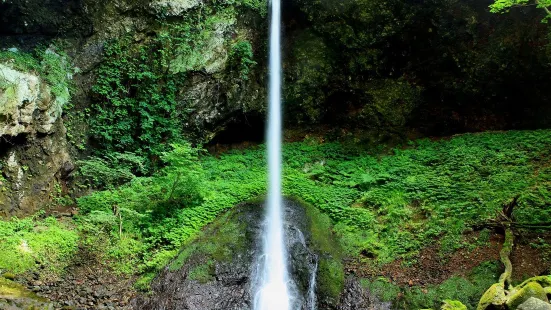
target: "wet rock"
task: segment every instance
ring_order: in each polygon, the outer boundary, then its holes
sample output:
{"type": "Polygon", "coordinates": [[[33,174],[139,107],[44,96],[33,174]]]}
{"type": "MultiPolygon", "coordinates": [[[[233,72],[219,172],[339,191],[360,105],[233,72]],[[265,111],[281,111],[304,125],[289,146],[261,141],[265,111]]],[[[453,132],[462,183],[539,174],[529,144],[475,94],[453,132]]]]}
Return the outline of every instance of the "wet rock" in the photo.
{"type": "Polygon", "coordinates": [[[346,280],[345,284],[345,288],[338,310],[390,310],[392,306],[390,302],[382,302],[378,300],[376,296],[370,294],[370,292],[362,287],[357,279],[351,277],[346,280]]]}
{"type": "MultiPolygon", "coordinates": [[[[263,207],[253,204],[244,204],[236,207],[213,223],[196,242],[187,246],[195,249],[189,257],[184,249],[181,256],[170,263],[152,284],[152,294],[140,296],[131,302],[135,309],[152,310],[162,309],[167,310],[187,309],[192,310],[243,310],[252,309],[255,290],[258,285],[258,267],[261,263],[258,259],[262,244],[261,235],[263,224],[263,207]]],[[[310,297],[309,290],[312,285],[313,273],[317,272],[317,262],[320,255],[315,249],[315,243],[309,230],[307,216],[302,206],[287,201],[285,232],[285,238],[289,252],[291,265],[289,270],[292,280],[291,290],[297,293],[295,302],[302,309],[311,309],[312,302],[319,305],[318,309],[335,309],[335,305],[323,305],[310,297]]]]}

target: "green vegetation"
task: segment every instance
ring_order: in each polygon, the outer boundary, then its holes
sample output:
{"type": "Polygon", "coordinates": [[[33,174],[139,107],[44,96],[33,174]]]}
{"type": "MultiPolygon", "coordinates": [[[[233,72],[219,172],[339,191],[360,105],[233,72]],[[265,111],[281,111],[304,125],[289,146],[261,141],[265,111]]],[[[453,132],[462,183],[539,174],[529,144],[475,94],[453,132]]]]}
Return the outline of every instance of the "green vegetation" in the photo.
{"type": "Polygon", "coordinates": [[[494,4],[490,5],[491,11],[495,13],[501,13],[508,12],[511,7],[515,7],[533,4],[534,5],[539,8],[541,8],[548,14],[544,22],[551,17],[551,10],[550,12],[551,5],[551,1],[549,0],[496,0],[494,4]]]}
{"type": "Polygon", "coordinates": [[[73,229],[51,217],[41,220],[36,217],[30,217],[23,219],[12,218],[10,221],[0,221],[0,271],[10,271],[16,273],[20,273],[28,271],[37,271],[40,267],[43,276],[48,277],[54,276],[63,270],[69,263],[76,252],[78,247],[78,233],[73,229]]]}
{"type": "Polygon", "coordinates": [[[233,66],[237,67],[241,80],[248,80],[251,69],[253,67],[258,63],[253,60],[253,50],[250,42],[246,41],[239,41],[233,45],[231,50],[230,55],[231,62],[233,66]]]}
{"type": "Polygon", "coordinates": [[[243,9],[252,9],[262,13],[265,9],[263,0],[246,1],[216,1],[211,5],[195,8],[186,13],[185,18],[170,18],[159,13],[155,32],[138,43],[132,35],[105,43],[104,60],[98,70],[98,78],[92,89],[95,99],[91,108],[90,130],[93,139],[98,145],[97,153],[130,151],[144,157],[148,174],[160,167],[158,159],[162,153],[170,150],[170,144],[181,142],[187,115],[194,110],[182,97],[181,90],[190,72],[199,72],[227,74],[231,77],[234,70],[237,80],[248,80],[251,70],[255,65],[252,45],[244,35],[234,40],[228,38],[230,33],[238,33],[236,26],[243,9]]]}
{"type": "MultiPolygon", "coordinates": [[[[462,232],[469,225],[479,224],[494,217],[504,203],[520,194],[519,207],[515,212],[516,219],[523,222],[542,222],[547,218],[548,184],[551,172],[546,165],[550,157],[551,131],[512,131],[503,133],[470,134],[440,141],[418,140],[403,148],[397,148],[387,155],[371,156],[354,147],[332,143],[319,144],[315,141],[287,144],[284,151],[285,166],[284,189],[286,195],[297,197],[315,206],[330,217],[346,253],[354,257],[363,257],[368,262],[383,264],[398,258],[414,259],[418,251],[436,238],[441,239],[441,253],[448,253],[464,246],[462,232]]],[[[172,166],[181,155],[163,157],[169,166],[154,177],[133,179],[131,183],[117,189],[101,192],[79,199],[79,206],[87,217],[102,214],[116,220],[111,208],[116,205],[123,214],[123,234],[136,239],[142,252],[135,255],[136,261],[124,260],[119,263],[127,265],[122,270],[141,272],[158,268],[167,261],[176,250],[219,214],[238,203],[263,194],[265,190],[265,148],[260,148],[226,153],[217,158],[207,156],[198,161],[189,156],[188,162],[172,166]],[[186,187],[177,190],[179,199],[169,198],[179,173],[187,178],[186,187]]],[[[198,154],[187,146],[174,153],[198,154]]],[[[118,226],[112,223],[112,231],[118,231],[118,226]]]]}
{"type": "MultiPolygon", "coordinates": [[[[549,215],[551,168],[547,167],[551,159],[551,130],[500,132],[464,135],[441,141],[417,140],[383,154],[371,155],[353,145],[319,142],[312,140],[284,145],[284,190],[286,195],[300,199],[322,211],[319,227],[332,227],[343,248],[342,254],[363,260],[365,264],[380,265],[402,258],[411,263],[422,248],[439,240],[442,255],[466,246],[462,233],[468,226],[480,224],[495,217],[505,203],[519,194],[519,204],[514,214],[517,221],[525,223],[545,222],[549,215]]],[[[221,154],[218,158],[202,155],[188,144],[173,145],[173,151],[163,153],[161,159],[166,166],[151,177],[129,177],[130,183],[116,187],[125,178],[111,177],[111,184],[101,183],[107,189],[81,198],[77,201],[81,212],[76,223],[85,237],[81,242],[107,258],[116,270],[126,273],[145,274],[147,279],[176,255],[181,246],[196,238],[202,229],[224,211],[239,203],[265,194],[265,147],[221,154]]],[[[421,307],[426,300],[441,302],[445,296],[469,304],[483,293],[478,291],[480,287],[486,288],[496,279],[489,279],[489,283],[473,284],[472,294],[463,296],[436,294],[433,298],[415,302],[421,307]]],[[[123,157],[102,158],[99,172],[106,167],[124,176],[138,167],[126,161],[116,161],[123,157]]],[[[332,279],[342,279],[342,266],[327,264],[324,268],[332,279]]],[[[170,268],[179,268],[196,249],[185,248],[170,268]]],[[[339,257],[330,241],[319,242],[319,249],[334,258],[339,257]]],[[[450,292],[458,288],[463,292],[471,285],[458,278],[447,284],[450,292]]],[[[217,259],[225,257],[224,250],[205,251],[217,259]]],[[[231,236],[241,228],[228,225],[226,235],[231,236]]],[[[332,281],[336,286],[327,290],[336,292],[341,286],[340,281],[332,281]]],[[[409,294],[413,304],[419,294],[412,290],[409,294]]],[[[93,185],[95,173],[87,173],[93,185]]]]}
{"type": "Polygon", "coordinates": [[[442,308],[445,309],[461,309],[457,303],[463,303],[469,309],[476,309],[478,302],[484,291],[498,279],[500,272],[500,267],[498,262],[484,262],[475,268],[465,278],[455,276],[438,285],[432,285],[425,288],[414,287],[410,288],[402,288],[395,285],[385,278],[381,278],[371,281],[366,279],[362,280],[362,285],[375,295],[382,301],[392,301],[397,309],[440,309],[442,302],[446,299],[454,299],[447,302],[450,306],[455,306],[458,308],[442,308]]]}

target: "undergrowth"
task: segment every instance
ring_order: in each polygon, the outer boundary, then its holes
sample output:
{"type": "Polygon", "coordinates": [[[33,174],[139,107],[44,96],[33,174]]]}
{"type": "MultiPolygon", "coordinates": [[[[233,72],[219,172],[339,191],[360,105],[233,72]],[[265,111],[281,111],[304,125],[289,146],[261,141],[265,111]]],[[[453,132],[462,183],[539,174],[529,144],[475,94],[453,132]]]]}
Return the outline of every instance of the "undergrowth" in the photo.
{"type": "MultiPolygon", "coordinates": [[[[396,259],[411,262],[423,247],[440,240],[441,253],[445,254],[466,246],[462,234],[467,227],[495,218],[504,203],[519,195],[519,205],[515,210],[515,220],[525,223],[545,222],[549,215],[551,169],[549,167],[551,147],[551,130],[469,134],[438,141],[417,140],[384,154],[373,155],[355,146],[309,140],[284,145],[284,195],[298,198],[318,208],[329,217],[347,256],[358,258],[370,264],[384,264],[396,259]]],[[[157,270],[165,265],[208,224],[223,212],[241,202],[263,195],[266,189],[266,163],[264,146],[229,152],[216,157],[206,155],[187,144],[173,145],[173,151],[163,153],[161,157],[166,166],[151,177],[133,176],[128,184],[120,186],[116,173],[125,176],[132,168],[99,164],[100,169],[113,169],[112,184],[100,184],[106,189],[78,199],[81,215],[76,221],[89,247],[95,247],[118,272],[146,275],[139,285],[144,288],[157,270]]],[[[91,161],[98,164],[98,158],[91,161]]]]}

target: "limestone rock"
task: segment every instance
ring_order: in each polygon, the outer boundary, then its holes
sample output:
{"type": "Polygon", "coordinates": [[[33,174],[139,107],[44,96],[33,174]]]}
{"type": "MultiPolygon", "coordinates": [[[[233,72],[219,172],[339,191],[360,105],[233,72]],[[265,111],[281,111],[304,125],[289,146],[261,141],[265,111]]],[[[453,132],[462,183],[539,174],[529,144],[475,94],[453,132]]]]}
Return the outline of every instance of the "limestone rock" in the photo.
{"type": "Polygon", "coordinates": [[[45,134],[52,133],[54,123],[61,116],[62,108],[69,98],[57,98],[53,95],[49,86],[45,83],[35,74],[18,71],[4,64],[0,64],[0,137],[5,136],[15,137],[21,134],[34,134],[38,132],[45,134]]]}
{"type": "Polygon", "coordinates": [[[551,304],[545,302],[539,299],[532,297],[530,297],[530,298],[520,305],[517,309],[518,310],[551,310],[551,304]]]}
{"type": "Polygon", "coordinates": [[[162,13],[166,14],[170,16],[178,16],[190,9],[195,7],[201,4],[203,0],[156,0],[151,3],[150,7],[154,13],[160,14],[162,13]]]}

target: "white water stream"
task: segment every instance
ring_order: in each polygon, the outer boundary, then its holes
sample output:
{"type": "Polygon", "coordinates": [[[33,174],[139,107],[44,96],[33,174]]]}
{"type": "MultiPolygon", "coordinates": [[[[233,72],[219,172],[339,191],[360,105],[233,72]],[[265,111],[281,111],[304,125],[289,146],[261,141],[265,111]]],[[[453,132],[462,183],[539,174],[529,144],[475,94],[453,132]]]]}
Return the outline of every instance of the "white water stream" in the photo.
{"type": "Polygon", "coordinates": [[[281,89],[281,48],[280,44],[281,30],[281,5],[280,0],[271,0],[270,52],[269,69],[270,77],[269,88],[268,133],[267,131],[268,167],[269,179],[268,187],[266,228],[263,233],[263,256],[260,276],[259,287],[255,293],[254,304],[254,310],[290,310],[292,302],[289,287],[289,280],[286,249],[284,239],[283,216],[283,204],[281,190],[281,168],[282,164],[281,153],[282,128],[281,89]]]}

